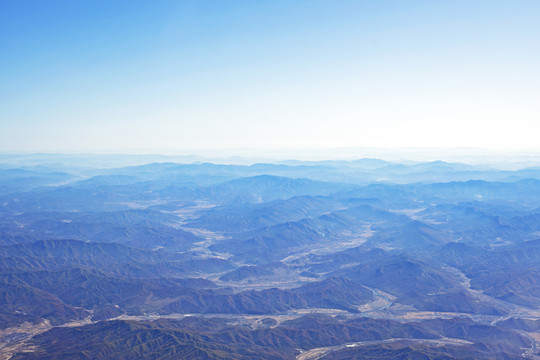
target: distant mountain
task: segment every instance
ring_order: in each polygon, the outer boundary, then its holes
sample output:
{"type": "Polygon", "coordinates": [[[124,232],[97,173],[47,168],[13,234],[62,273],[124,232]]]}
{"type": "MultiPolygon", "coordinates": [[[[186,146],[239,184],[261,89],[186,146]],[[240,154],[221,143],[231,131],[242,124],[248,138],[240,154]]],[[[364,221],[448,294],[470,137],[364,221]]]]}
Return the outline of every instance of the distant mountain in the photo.
{"type": "Polygon", "coordinates": [[[236,261],[240,261],[244,263],[257,264],[273,262],[281,260],[287,256],[290,248],[304,246],[321,242],[325,240],[324,235],[314,230],[301,221],[298,222],[289,222],[253,231],[241,235],[249,238],[247,239],[237,239],[219,242],[209,248],[214,251],[232,253],[236,261]]]}
{"type": "Polygon", "coordinates": [[[444,228],[450,233],[453,240],[458,239],[469,242],[486,243],[491,243],[497,240],[502,241],[512,241],[524,234],[516,229],[511,222],[499,216],[489,215],[472,207],[465,204],[459,205],[441,204],[426,209],[416,214],[424,221],[435,225],[444,224],[444,228]]]}
{"type": "Polygon", "coordinates": [[[325,197],[319,196],[303,195],[305,196],[297,196],[283,200],[276,200],[260,204],[236,206],[224,206],[211,209],[189,223],[189,227],[201,227],[211,229],[215,231],[233,232],[234,233],[253,230],[280,224],[282,223],[301,220],[306,217],[316,217],[328,212],[343,208],[343,205],[336,201],[325,197]]]}
{"type": "Polygon", "coordinates": [[[371,244],[384,244],[390,247],[402,249],[427,249],[436,247],[448,241],[452,238],[452,234],[441,230],[435,227],[417,220],[413,220],[406,224],[390,229],[382,234],[376,234],[369,240],[371,244]]]}
{"type": "Polygon", "coordinates": [[[361,264],[368,264],[386,259],[389,254],[385,251],[379,248],[373,248],[366,246],[359,246],[325,255],[310,255],[300,260],[293,262],[294,265],[306,263],[309,270],[314,273],[317,273],[323,276],[327,273],[345,268],[349,268],[353,266],[357,266],[361,264]]]}
{"type": "Polygon", "coordinates": [[[270,201],[278,199],[285,199],[302,195],[326,195],[346,189],[354,188],[354,185],[321,182],[312,180],[305,178],[299,178],[293,179],[284,177],[265,175],[258,175],[258,176],[236,179],[200,190],[202,196],[213,200],[219,203],[258,203],[270,201]]]}
{"type": "Polygon", "coordinates": [[[54,171],[39,171],[17,168],[12,168],[10,169],[0,169],[0,194],[6,194],[15,192],[26,191],[37,188],[47,186],[55,186],[72,181],[77,177],[66,172],[54,171]]]}
{"type": "Polygon", "coordinates": [[[425,197],[439,197],[456,201],[463,201],[479,199],[485,200],[501,199],[518,200],[524,203],[538,203],[540,196],[540,179],[523,179],[515,182],[493,182],[478,180],[472,180],[461,182],[447,182],[424,184],[415,186],[415,191],[421,193],[425,197]]]}

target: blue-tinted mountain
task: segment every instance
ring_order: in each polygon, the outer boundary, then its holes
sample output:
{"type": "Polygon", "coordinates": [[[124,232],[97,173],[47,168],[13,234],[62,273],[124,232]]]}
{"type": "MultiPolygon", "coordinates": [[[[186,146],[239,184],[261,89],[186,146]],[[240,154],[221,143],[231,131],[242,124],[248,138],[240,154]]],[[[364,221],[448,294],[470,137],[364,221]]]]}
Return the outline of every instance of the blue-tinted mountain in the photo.
{"type": "Polygon", "coordinates": [[[251,163],[246,159],[230,159],[230,164],[214,164],[197,157],[50,155],[0,156],[0,328],[5,329],[0,336],[0,357],[11,355],[12,348],[23,351],[11,358],[102,358],[159,359],[182,358],[234,359],[294,359],[302,351],[326,358],[359,358],[508,359],[540,356],[535,344],[540,302],[540,171],[530,164],[506,166],[517,170],[439,161],[398,163],[375,159],[251,163]],[[54,328],[39,335],[38,323],[49,324],[54,328]],[[85,318],[67,328],[58,325],[85,318]]]}

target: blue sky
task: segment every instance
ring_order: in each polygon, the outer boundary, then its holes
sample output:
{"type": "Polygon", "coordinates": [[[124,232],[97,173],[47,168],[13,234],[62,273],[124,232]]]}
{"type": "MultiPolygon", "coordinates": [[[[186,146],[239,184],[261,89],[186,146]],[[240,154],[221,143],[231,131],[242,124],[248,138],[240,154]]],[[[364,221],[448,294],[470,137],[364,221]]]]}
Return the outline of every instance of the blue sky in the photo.
{"type": "Polygon", "coordinates": [[[172,149],[194,152],[211,149],[314,149],[342,147],[474,147],[521,150],[540,150],[540,1],[436,1],[277,1],[160,1],[74,0],[57,1],[0,0],[0,151],[55,151],[70,152],[93,151],[128,152],[172,149]]]}

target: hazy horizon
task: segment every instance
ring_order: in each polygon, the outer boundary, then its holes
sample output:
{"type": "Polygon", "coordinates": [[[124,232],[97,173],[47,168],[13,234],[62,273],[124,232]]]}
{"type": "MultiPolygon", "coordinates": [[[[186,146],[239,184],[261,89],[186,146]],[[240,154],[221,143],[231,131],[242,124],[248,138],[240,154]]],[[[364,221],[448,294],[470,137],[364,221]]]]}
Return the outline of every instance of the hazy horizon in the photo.
{"type": "Polygon", "coordinates": [[[342,161],[346,162],[367,159],[377,159],[395,163],[409,164],[441,161],[451,163],[459,163],[483,166],[499,169],[514,170],[540,166],[540,156],[537,152],[515,151],[509,151],[475,148],[455,148],[451,149],[435,148],[352,148],[310,149],[209,149],[205,151],[196,151],[168,149],[155,149],[144,151],[138,150],[90,152],[0,152],[0,163],[16,166],[26,166],[41,165],[45,163],[79,163],[84,160],[84,166],[107,167],[140,165],[161,162],[171,162],[187,164],[195,164],[203,162],[222,164],[250,165],[258,163],[282,163],[293,164],[298,163],[342,161]]]}

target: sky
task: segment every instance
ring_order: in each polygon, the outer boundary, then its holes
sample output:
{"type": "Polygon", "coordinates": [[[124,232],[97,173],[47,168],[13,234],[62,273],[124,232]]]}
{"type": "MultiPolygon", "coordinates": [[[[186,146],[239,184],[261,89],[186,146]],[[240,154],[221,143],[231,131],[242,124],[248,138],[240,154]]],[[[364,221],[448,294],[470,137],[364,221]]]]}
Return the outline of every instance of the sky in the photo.
{"type": "Polygon", "coordinates": [[[534,0],[406,0],[356,1],[336,0],[212,0],[185,1],[95,0],[0,0],[0,152],[201,152],[246,149],[258,150],[360,148],[481,148],[502,151],[540,151],[540,1],[534,0]]]}

